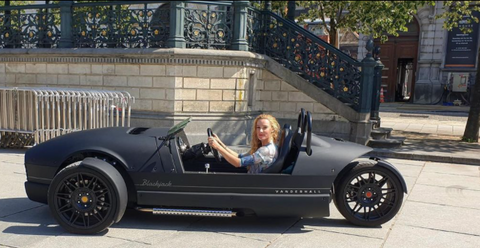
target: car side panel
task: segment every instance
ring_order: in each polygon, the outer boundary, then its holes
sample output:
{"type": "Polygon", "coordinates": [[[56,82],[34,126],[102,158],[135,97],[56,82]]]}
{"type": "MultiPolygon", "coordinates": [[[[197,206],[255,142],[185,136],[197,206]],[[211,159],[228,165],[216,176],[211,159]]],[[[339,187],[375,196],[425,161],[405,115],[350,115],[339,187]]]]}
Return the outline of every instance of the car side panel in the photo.
{"type": "Polygon", "coordinates": [[[283,217],[320,217],[329,216],[329,208],[330,194],[303,195],[283,194],[285,195],[274,194],[253,194],[209,193],[175,192],[149,191],[139,191],[138,198],[139,205],[187,207],[194,208],[203,207],[201,208],[220,209],[245,210],[251,210],[258,216],[266,217],[270,216],[283,217]]]}
{"type": "Polygon", "coordinates": [[[188,172],[183,174],[145,173],[133,173],[132,178],[137,189],[137,205],[144,206],[197,207],[223,209],[238,208],[252,209],[257,215],[267,216],[271,215],[282,216],[327,216],[330,199],[330,179],[319,176],[294,176],[286,174],[258,174],[254,175],[242,173],[192,173],[188,172]]]}

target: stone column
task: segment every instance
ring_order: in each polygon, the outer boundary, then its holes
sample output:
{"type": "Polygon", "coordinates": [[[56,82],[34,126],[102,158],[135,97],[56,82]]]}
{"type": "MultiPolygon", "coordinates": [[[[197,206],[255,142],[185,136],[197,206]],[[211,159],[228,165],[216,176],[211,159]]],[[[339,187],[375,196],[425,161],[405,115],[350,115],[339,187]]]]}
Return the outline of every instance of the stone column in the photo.
{"type": "Polygon", "coordinates": [[[186,48],[186,42],[184,36],[184,29],[185,7],[185,3],[182,1],[170,1],[170,33],[169,38],[167,41],[167,47],[176,48],[186,48]]]}
{"type": "Polygon", "coordinates": [[[247,27],[247,8],[249,5],[249,1],[234,1],[234,8],[235,12],[234,17],[235,22],[234,23],[234,30],[232,46],[232,50],[248,51],[248,43],[246,39],[247,27]]]}

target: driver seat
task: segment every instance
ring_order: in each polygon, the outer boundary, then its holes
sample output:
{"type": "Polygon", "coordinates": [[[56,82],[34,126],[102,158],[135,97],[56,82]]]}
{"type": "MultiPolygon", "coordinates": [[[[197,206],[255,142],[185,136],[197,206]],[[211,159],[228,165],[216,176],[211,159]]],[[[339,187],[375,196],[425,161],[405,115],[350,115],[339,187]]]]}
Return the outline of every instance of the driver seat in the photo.
{"type": "Polygon", "coordinates": [[[289,124],[285,124],[282,130],[279,141],[278,148],[278,154],[277,158],[273,164],[261,172],[264,173],[280,173],[281,171],[284,167],[285,161],[287,158],[290,152],[291,148],[293,133],[289,124]]]}

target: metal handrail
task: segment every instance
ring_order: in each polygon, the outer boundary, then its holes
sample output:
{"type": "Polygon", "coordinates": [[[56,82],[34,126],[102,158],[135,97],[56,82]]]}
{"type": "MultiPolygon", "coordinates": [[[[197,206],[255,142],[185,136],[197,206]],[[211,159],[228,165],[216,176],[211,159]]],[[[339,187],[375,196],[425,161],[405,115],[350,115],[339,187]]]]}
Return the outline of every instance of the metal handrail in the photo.
{"type": "Polygon", "coordinates": [[[201,4],[208,5],[219,5],[228,6],[232,5],[234,1],[185,1],[185,3],[201,4]]]}
{"type": "Polygon", "coordinates": [[[12,88],[0,87],[0,147],[15,148],[38,144],[67,133],[88,129],[118,126],[130,126],[131,107],[135,100],[128,92],[99,90],[48,88],[12,88]],[[116,116],[117,122],[113,121],[116,116]],[[123,108],[121,113],[119,107],[123,108]]]}
{"type": "Polygon", "coordinates": [[[316,43],[318,43],[323,47],[337,55],[342,59],[356,66],[360,66],[361,62],[351,57],[332,45],[318,37],[314,34],[308,30],[299,26],[299,25],[292,21],[281,17],[278,15],[272,12],[268,11],[261,11],[252,7],[250,7],[258,11],[260,11],[262,14],[270,16],[284,23],[287,27],[291,28],[300,33],[309,39],[316,43]]]}
{"type": "Polygon", "coordinates": [[[73,3],[73,7],[79,7],[98,6],[103,6],[120,5],[139,4],[148,4],[165,3],[169,3],[169,1],[113,1],[109,2],[92,2],[88,3],[83,2],[79,3],[73,3]]]}

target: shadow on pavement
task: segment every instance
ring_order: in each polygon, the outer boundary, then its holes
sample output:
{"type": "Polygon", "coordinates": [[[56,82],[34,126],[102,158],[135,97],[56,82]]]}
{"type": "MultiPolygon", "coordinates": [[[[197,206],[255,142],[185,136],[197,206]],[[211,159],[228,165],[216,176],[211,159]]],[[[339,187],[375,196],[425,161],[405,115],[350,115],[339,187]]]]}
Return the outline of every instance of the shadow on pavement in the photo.
{"type": "MultiPolygon", "coordinates": [[[[240,233],[252,233],[281,234],[287,232],[291,234],[312,232],[312,227],[360,228],[351,224],[344,219],[310,218],[301,219],[297,218],[267,218],[249,217],[227,218],[183,216],[172,216],[154,215],[147,213],[139,212],[132,209],[128,209],[119,223],[112,225],[111,229],[115,229],[119,228],[126,229],[149,230],[189,231],[202,231],[240,233]]],[[[45,235],[49,236],[60,235],[77,235],[68,233],[58,225],[52,216],[47,205],[38,205],[26,198],[6,198],[0,200],[0,206],[7,206],[18,210],[7,215],[0,216],[0,227],[3,223],[10,223],[2,226],[7,226],[2,232],[7,234],[28,235],[45,235]]],[[[102,236],[107,234],[108,230],[103,232],[91,236],[102,236]]]]}
{"type": "Polygon", "coordinates": [[[427,153],[431,152],[450,153],[472,153],[476,154],[480,149],[480,143],[474,143],[462,142],[460,137],[456,136],[438,135],[434,135],[426,133],[422,133],[399,131],[394,131],[392,134],[396,136],[401,136],[406,138],[405,143],[402,147],[398,148],[398,150],[405,151],[422,151],[427,153]]]}
{"type": "Polygon", "coordinates": [[[26,149],[0,149],[0,154],[23,154],[21,155],[25,154],[25,152],[29,149],[24,148],[26,149]]]}

